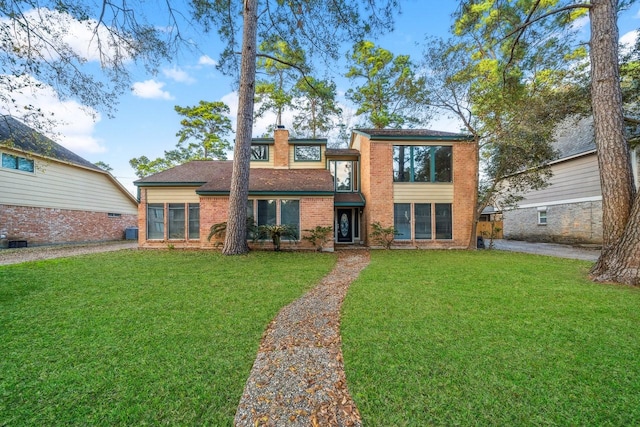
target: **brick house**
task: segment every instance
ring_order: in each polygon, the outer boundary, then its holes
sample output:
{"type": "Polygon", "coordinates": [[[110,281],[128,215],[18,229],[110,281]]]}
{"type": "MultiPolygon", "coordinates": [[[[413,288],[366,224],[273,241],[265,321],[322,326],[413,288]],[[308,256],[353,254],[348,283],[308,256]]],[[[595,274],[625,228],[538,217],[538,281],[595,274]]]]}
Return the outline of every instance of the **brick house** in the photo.
{"type": "Polygon", "coordinates": [[[23,246],[69,243],[96,242],[124,239],[126,228],[137,226],[137,200],[112,175],[15,119],[9,116],[1,116],[0,124],[0,247],[14,246],[18,243],[23,246]]]}
{"type": "MultiPolygon", "coordinates": [[[[252,139],[248,211],[258,225],[287,224],[298,230],[298,239],[282,244],[297,249],[312,249],[311,244],[302,238],[308,230],[318,226],[332,226],[334,240],[325,245],[325,251],[344,245],[374,246],[369,237],[372,223],[379,222],[384,226],[395,226],[399,232],[394,246],[430,248],[466,248],[469,244],[473,218],[473,195],[476,190],[473,179],[476,173],[475,146],[469,136],[428,130],[354,130],[348,149],[328,149],[326,139],[290,139],[287,129],[276,129],[273,138],[252,139]]],[[[136,181],[139,197],[139,243],[141,247],[179,247],[212,248],[220,243],[207,238],[211,225],[226,221],[232,165],[231,161],[193,161],[136,181]]]]}

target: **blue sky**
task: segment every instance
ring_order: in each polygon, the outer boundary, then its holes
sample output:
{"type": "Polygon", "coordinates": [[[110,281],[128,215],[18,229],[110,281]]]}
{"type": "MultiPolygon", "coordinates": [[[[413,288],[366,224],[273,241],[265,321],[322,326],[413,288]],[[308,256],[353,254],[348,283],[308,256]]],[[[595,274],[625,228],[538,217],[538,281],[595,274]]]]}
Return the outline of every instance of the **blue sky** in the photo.
{"type": "MultiPolygon", "coordinates": [[[[136,192],[132,182],[137,178],[129,163],[129,159],[144,155],[152,159],[162,155],[165,150],[173,149],[178,141],[175,135],[179,128],[180,117],[174,110],[174,105],[187,106],[197,105],[200,100],[213,101],[223,100],[230,107],[235,128],[235,113],[237,98],[232,86],[232,79],[218,72],[214,66],[222,45],[214,32],[198,46],[199,52],[184,52],[179,58],[163,66],[156,75],[149,75],[140,70],[133,71],[133,90],[121,97],[114,119],[99,113],[95,119],[82,112],[81,106],[72,101],[60,102],[52,94],[40,96],[36,102],[46,110],[54,111],[67,124],[58,128],[59,136],[55,140],[91,162],[104,161],[113,168],[112,174],[131,192],[136,192]]],[[[427,35],[446,37],[451,25],[451,14],[459,2],[451,0],[404,0],[402,4],[402,14],[397,18],[394,32],[375,40],[377,44],[397,54],[410,54],[415,61],[420,60],[421,47],[417,46],[427,35]]],[[[619,21],[620,33],[623,37],[628,33],[640,27],[639,10],[637,6],[631,10],[624,12],[619,21]]],[[[456,132],[460,128],[454,121],[435,119],[425,127],[438,130],[456,132]]],[[[266,117],[255,124],[254,135],[262,134],[268,125],[274,122],[274,117],[266,117]]],[[[335,76],[339,94],[348,90],[348,80],[335,76]]],[[[343,109],[350,109],[348,104],[342,97],[343,109]]],[[[333,67],[342,74],[346,67],[333,67]]]]}

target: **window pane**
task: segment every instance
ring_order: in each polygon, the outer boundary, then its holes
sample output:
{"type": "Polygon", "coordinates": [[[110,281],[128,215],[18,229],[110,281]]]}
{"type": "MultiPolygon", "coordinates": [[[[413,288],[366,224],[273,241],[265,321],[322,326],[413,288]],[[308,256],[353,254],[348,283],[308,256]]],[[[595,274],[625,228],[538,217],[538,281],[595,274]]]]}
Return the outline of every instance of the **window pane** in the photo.
{"type": "Polygon", "coordinates": [[[257,226],[266,225],[276,225],[276,200],[257,200],[257,226]]]}
{"type": "Polygon", "coordinates": [[[335,191],[352,191],[352,162],[348,161],[336,161],[336,179],[335,191]]]}
{"type": "Polygon", "coordinates": [[[436,219],[435,223],[436,231],[436,239],[452,239],[452,225],[451,204],[435,204],[435,211],[436,219]]]}
{"type": "Polygon", "coordinates": [[[413,181],[420,182],[431,182],[431,147],[427,146],[414,146],[413,149],[413,153],[414,175],[413,181]]]}
{"type": "Polygon", "coordinates": [[[268,145],[264,145],[260,144],[262,145],[251,145],[251,160],[266,161],[268,160],[268,145]]]}
{"type": "Polygon", "coordinates": [[[415,239],[432,239],[431,221],[431,204],[415,204],[415,239]]]}
{"type": "Polygon", "coordinates": [[[2,155],[2,167],[5,168],[13,169],[17,169],[17,158],[18,157],[4,153],[2,155]]]}
{"type": "Polygon", "coordinates": [[[299,227],[300,221],[300,217],[299,200],[281,200],[281,225],[287,225],[291,227],[295,230],[295,237],[297,241],[299,238],[300,232],[299,227]]]}
{"type": "Polygon", "coordinates": [[[18,160],[18,169],[22,171],[30,172],[34,172],[34,161],[26,158],[19,157],[18,160]]]}
{"type": "Polygon", "coordinates": [[[434,147],[435,155],[435,176],[434,178],[435,182],[452,182],[452,146],[441,146],[439,147],[434,147]]]}
{"type": "Polygon", "coordinates": [[[321,147],[318,145],[296,145],[294,149],[294,157],[296,161],[321,161],[321,147]]]}
{"type": "Polygon", "coordinates": [[[393,166],[394,182],[410,182],[411,178],[410,169],[411,158],[410,157],[410,146],[393,146],[393,166]]]}
{"type": "Polygon", "coordinates": [[[149,204],[147,208],[147,239],[164,239],[164,206],[161,204],[149,204]]]}
{"type": "Polygon", "coordinates": [[[200,211],[199,204],[189,203],[189,220],[188,239],[199,239],[200,235],[200,228],[199,230],[200,225],[199,214],[200,211]]]}
{"type": "Polygon", "coordinates": [[[396,239],[403,240],[411,239],[411,231],[410,222],[411,216],[410,207],[411,205],[407,203],[403,203],[401,204],[394,204],[394,226],[397,232],[396,239]]]}
{"type": "Polygon", "coordinates": [[[183,239],[185,236],[185,208],[184,204],[169,204],[169,213],[168,222],[169,234],[168,239],[183,239]]]}

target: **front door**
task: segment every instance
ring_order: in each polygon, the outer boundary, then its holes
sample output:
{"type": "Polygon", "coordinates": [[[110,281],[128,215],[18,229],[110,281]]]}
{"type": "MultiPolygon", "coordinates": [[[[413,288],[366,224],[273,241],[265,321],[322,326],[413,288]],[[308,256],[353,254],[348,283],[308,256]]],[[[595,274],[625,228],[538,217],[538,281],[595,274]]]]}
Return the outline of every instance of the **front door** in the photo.
{"type": "Polygon", "coordinates": [[[337,209],[337,243],[353,243],[353,221],[352,217],[353,213],[353,209],[337,209]]]}

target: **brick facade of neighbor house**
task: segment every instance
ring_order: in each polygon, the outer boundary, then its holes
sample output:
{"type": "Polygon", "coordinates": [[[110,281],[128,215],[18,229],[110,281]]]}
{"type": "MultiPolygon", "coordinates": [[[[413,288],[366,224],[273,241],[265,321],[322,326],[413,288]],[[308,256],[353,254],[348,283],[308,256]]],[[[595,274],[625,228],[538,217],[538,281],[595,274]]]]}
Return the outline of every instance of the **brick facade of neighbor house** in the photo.
{"type": "MultiPolygon", "coordinates": [[[[395,247],[444,248],[464,248],[469,244],[473,218],[473,197],[476,169],[474,145],[467,136],[427,130],[355,130],[349,149],[326,149],[326,139],[290,139],[287,129],[276,129],[273,138],[261,138],[252,141],[252,158],[249,182],[248,206],[257,224],[285,224],[298,226],[300,233],[298,241],[282,240],[282,249],[313,250],[313,245],[303,238],[315,227],[333,227],[333,238],[323,245],[323,250],[355,245],[373,246],[369,238],[372,223],[378,222],[385,227],[394,226],[394,212],[398,203],[411,204],[420,207],[445,208],[444,214],[429,214],[435,231],[446,226],[446,234],[433,232],[432,239],[425,234],[411,233],[421,238],[411,238],[396,242],[395,247]],[[432,169],[447,173],[445,180],[433,178],[416,182],[394,183],[394,150],[396,145],[413,145],[434,153],[430,164],[432,169]],[[445,154],[443,166],[435,167],[436,152],[445,154]],[[393,194],[400,187],[402,195],[393,194]]],[[[213,249],[222,247],[222,238],[207,239],[211,226],[227,220],[232,163],[227,161],[193,161],[137,181],[140,196],[139,215],[139,244],[143,247],[164,247],[213,249]],[[198,220],[199,233],[194,232],[191,227],[198,220]],[[147,233],[153,228],[153,236],[147,233]]],[[[271,241],[249,242],[251,248],[272,249],[271,241]]]]}
{"type": "Polygon", "coordinates": [[[125,239],[125,229],[136,225],[138,216],[129,214],[110,214],[106,212],[93,212],[73,210],[20,206],[0,205],[0,234],[5,235],[7,242],[17,240],[26,240],[29,246],[53,244],[94,242],[121,240],[125,239]]]}

